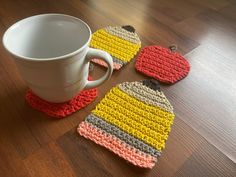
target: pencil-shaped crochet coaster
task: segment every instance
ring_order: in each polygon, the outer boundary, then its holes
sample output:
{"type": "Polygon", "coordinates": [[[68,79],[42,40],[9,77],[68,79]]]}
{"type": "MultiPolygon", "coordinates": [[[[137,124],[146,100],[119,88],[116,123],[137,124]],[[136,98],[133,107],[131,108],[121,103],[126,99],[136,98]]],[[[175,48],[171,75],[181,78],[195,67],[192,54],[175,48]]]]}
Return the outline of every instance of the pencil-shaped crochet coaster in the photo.
{"type": "MultiPolygon", "coordinates": [[[[114,27],[108,26],[108,27],[101,29],[97,30],[92,36],[92,39],[90,43],[90,47],[103,50],[107,52],[112,56],[114,69],[118,70],[123,66],[132,60],[139,50],[141,46],[141,42],[135,30],[132,26],[126,26],[120,27],[118,26],[114,27]]],[[[97,58],[93,59],[92,60],[92,61],[103,66],[107,67],[107,65],[104,61],[97,58]]]]}
{"type": "MultiPolygon", "coordinates": [[[[59,118],[63,118],[70,115],[75,112],[85,107],[95,100],[98,94],[97,88],[94,88],[82,91],[76,96],[71,100],[67,102],[61,103],[51,103],[42,99],[36,95],[30,90],[27,91],[26,96],[26,100],[29,104],[31,107],[48,115],[52,117],[59,118]]],[[[91,79],[91,77],[88,78],[91,79]]]]}
{"type": "Polygon", "coordinates": [[[157,84],[156,80],[143,80],[145,81],[133,82],[126,82],[118,85],[110,90],[91,113],[85,119],[79,126],[77,130],[79,134],[106,148],[135,165],[144,168],[152,168],[160,155],[164,147],[173,122],[174,117],[173,108],[157,84]]]}
{"type": "Polygon", "coordinates": [[[187,60],[181,55],[177,52],[175,51],[177,47],[171,45],[169,49],[158,46],[148,46],[144,48],[143,48],[140,53],[136,60],[136,62],[135,66],[136,70],[144,74],[164,83],[172,84],[182,79],[187,76],[190,70],[190,66],[187,60]]]}

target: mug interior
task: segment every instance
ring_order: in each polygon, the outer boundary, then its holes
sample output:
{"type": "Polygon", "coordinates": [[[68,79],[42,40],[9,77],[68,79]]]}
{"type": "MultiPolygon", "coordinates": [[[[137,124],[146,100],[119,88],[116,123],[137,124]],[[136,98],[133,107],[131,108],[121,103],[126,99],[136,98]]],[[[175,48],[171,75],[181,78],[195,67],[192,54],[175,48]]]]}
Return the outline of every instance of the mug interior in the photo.
{"type": "Polygon", "coordinates": [[[71,16],[59,14],[44,14],[30,17],[22,20],[16,23],[9,28],[5,33],[3,39],[3,43],[7,50],[11,53],[17,56],[22,58],[45,59],[60,57],[70,54],[78,50],[84,46],[90,41],[91,33],[90,29],[87,24],[82,21],[81,20],[71,16]]]}

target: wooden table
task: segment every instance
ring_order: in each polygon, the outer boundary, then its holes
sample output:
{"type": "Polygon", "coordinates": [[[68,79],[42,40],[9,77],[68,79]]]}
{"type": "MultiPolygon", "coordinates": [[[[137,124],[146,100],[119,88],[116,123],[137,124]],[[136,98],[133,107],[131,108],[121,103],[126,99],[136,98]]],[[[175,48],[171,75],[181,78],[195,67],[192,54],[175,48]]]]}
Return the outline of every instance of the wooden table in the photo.
{"type": "MultiPolygon", "coordinates": [[[[171,86],[163,85],[162,89],[174,107],[176,116],[166,147],[159,161],[152,170],[140,169],[128,163],[111,152],[80,136],[76,132],[76,127],[90,112],[109,89],[119,83],[126,81],[134,81],[147,78],[134,70],[134,61],[119,71],[114,73],[111,79],[99,88],[99,95],[95,102],[84,109],[62,120],[54,120],[28,106],[24,98],[27,87],[20,75],[12,59],[0,43],[0,177],[64,177],[77,176],[86,177],[99,176],[135,177],[142,176],[163,177],[176,176],[183,177],[236,176],[236,49],[236,3],[232,0],[207,0],[203,1],[193,0],[112,0],[59,0],[55,1],[49,0],[42,1],[38,0],[0,0],[0,32],[1,36],[10,25],[23,18],[41,13],[62,13],[72,15],[81,18],[91,26],[92,31],[110,25],[119,25],[130,24],[135,27],[142,40],[142,46],[152,45],[156,44],[166,47],[173,43],[178,44],[179,52],[186,56],[191,65],[191,72],[187,78],[171,86]]],[[[94,78],[98,78],[105,71],[100,67],[96,67],[93,73],[94,78]]]]}

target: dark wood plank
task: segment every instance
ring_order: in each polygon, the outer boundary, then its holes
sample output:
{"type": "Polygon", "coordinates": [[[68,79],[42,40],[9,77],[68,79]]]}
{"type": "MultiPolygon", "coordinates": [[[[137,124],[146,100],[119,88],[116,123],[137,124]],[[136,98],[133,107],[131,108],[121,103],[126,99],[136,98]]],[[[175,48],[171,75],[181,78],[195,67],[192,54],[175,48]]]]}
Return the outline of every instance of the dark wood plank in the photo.
{"type": "MultiPolygon", "coordinates": [[[[15,176],[121,176],[148,176],[152,177],[187,176],[235,176],[236,152],[236,136],[235,132],[236,122],[235,82],[236,54],[235,46],[236,42],[236,3],[232,0],[207,0],[203,1],[191,0],[152,0],[148,1],[140,0],[135,1],[129,0],[118,1],[114,0],[60,0],[56,1],[50,0],[41,1],[37,0],[0,0],[0,37],[8,27],[20,19],[40,13],[63,13],[75,16],[87,22],[93,31],[109,25],[120,25],[129,24],[134,26],[142,41],[142,46],[151,45],[161,45],[166,47],[173,43],[178,44],[180,53],[185,54],[191,65],[191,71],[188,77],[174,85],[170,86],[162,85],[163,90],[175,108],[176,119],[161,158],[153,170],[140,169],[126,162],[104,148],[97,145],[92,142],[81,137],[76,133],[75,128],[103,97],[110,88],[121,82],[140,80],[146,77],[136,72],[134,68],[134,60],[120,71],[115,71],[111,79],[99,88],[99,96],[91,105],[65,119],[59,120],[54,120],[33,109],[25,102],[24,97],[27,86],[21,77],[11,57],[4,49],[0,42],[0,172],[0,176],[8,177],[15,176]]],[[[91,74],[95,78],[100,77],[106,70],[100,67],[96,67],[91,74]]]]}
{"type": "MultiPolygon", "coordinates": [[[[236,39],[236,30],[235,25],[236,27],[235,19],[233,19],[234,15],[228,15],[223,12],[222,13],[219,11],[209,10],[199,14],[196,16],[185,20],[179,23],[176,23],[173,27],[175,30],[187,36],[191,39],[198,42],[198,43],[208,45],[212,45],[219,49],[223,52],[226,57],[231,58],[235,58],[236,53],[234,49],[235,49],[236,39]]],[[[231,5],[233,10],[234,9],[236,5],[231,5]]],[[[229,13],[231,12],[232,14],[232,10],[230,11],[229,9],[229,13]]],[[[224,7],[222,10],[225,9],[224,7]]]]}
{"type": "Polygon", "coordinates": [[[225,7],[225,6],[229,5],[229,1],[221,0],[216,0],[218,1],[213,0],[201,1],[190,0],[193,4],[197,4],[202,6],[203,7],[208,8],[214,10],[220,10],[220,9],[225,7]]]}
{"type": "MultiPolygon", "coordinates": [[[[145,41],[149,41],[149,45],[152,44],[160,44],[166,47],[174,43],[178,43],[179,51],[184,54],[190,51],[194,48],[198,46],[198,43],[192,40],[188,37],[183,34],[176,32],[178,31],[173,31],[170,27],[161,22],[157,19],[145,13],[141,12],[137,13],[138,10],[130,5],[124,5],[124,3],[120,1],[114,1],[109,1],[107,9],[103,7],[103,3],[96,1],[84,1],[89,5],[102,14],[108,18],[114,20],[118,24],[122,25],[127,24],[133,25],[136,29],[138,33],[145,42],[143,45],[147,45],[145,41]],[[118,16],[114,19],[111,18],[117,14],[123,14],[122,16],[118,16]],[[125,17],[129,16],[129,18],[125,17]]],[[[172,5],[174,3],[169,3],[172,5]]]]}
{"type": "Polygon", "coordinates": [[[24,96],[26,87],[25,84],[19,75],[14,63],[11,58],[7,55],[3,58],[5,52],[1,45],[0,50],[0,71],[1,75],[0,84],[1,84],[0,91],[0,115],[1,113],[0,120],[0,137],[6,138],[7,137],[16,148],[21,157],[24,158],[35,150],[41,147],[33,135],[28,125],[24,120],[25,113],[24,115],[25,103],[24,96]]]}
{"type": "Polygon", "coordinates": [[[23,161],[31,177],[66,177],[75,177],[77,176],[72,169],[70,163],[66,158],[59,147],[54,143],[50,143],[39,150],[37,151],[28,158],[23,161]]]}
{"type": "MultiPolygon", "coordinates": [[[[15,177],[17,176],[22,177],[30,177],[28,170],[26,168],[22,162],[22,160],[19,154],[16,149],[16,146],[12,145],[12,144],[9,140],[9,138],[6,133],[5,136],[0,136],[0,176],[15,177]]],[[[2,131],[1,134],[3,134],[2,131]]]]}
{"type": "Polygon", "coordinates": [[[236,164],[230,160],[230,159],[225,156],[216,148],[212,145],[205,141],[205,142],[201,144],[200,148],[196,149],[189,159],[187,160],[177,172],[174,176],[179,177],[187,176],[190,177],[197,177],[201,176],[214,177],[223,177],[221,176],[228,177],[235,177],[236,175],[236,164]],[[225,163],[221,165],[222,164],[218,163],[222,161],[225,163]],[[191,170],[186,170],[188,169],[193,169],[191,170]]]}
{"type": "Polygon", "coordinates": [[[235,15],[236,7],[236,3],[235,1],[233,5],[231,4],[228,5],[224,7],[219,10],[220,14],[222,14],[225,18],[226,19],[230,19],[235,21],[236,19],[235,15]]]}

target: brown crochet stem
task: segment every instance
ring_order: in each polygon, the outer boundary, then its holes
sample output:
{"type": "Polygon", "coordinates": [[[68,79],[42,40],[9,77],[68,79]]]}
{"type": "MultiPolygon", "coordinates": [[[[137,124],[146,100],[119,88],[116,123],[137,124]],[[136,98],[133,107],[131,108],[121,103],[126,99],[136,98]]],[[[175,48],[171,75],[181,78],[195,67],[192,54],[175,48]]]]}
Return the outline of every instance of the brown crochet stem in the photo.
{"type": "Polygon", "coordinates": [[[169,46],[169,49],[172,51],[170,52],[175,52],[177,49],[177,45],[175,44],[173,44],[169,46]]]}
{"type": "Polygon", "coordinates": [[[135,32],[135,28],[133,26],[129,25],[124,25],[126,26],[122,26],[122,28],[130,32],[134,32],[133,33],[135,32]]]}
{"type": "Polygon", "coordinates": [[[145,79],[147,80],[143,80],[142,83],[146,86],[156,91],[156,90],[160,91],[160,85],[158,81],[154,79],[145,79]]]}

